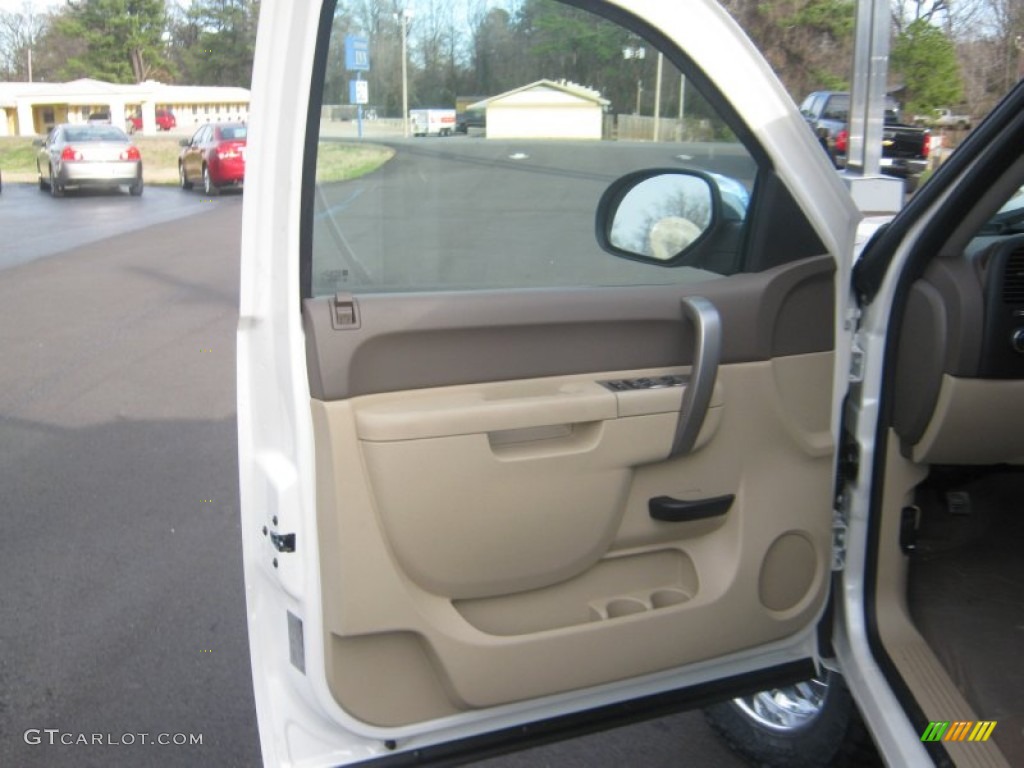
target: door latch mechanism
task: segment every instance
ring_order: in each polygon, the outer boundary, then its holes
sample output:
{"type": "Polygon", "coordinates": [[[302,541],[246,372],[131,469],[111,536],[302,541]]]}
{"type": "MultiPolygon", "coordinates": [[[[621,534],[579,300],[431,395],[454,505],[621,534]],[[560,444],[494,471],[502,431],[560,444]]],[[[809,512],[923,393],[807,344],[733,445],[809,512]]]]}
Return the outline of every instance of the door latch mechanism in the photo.
{"type": "Polygon", "coordinates": [[[294,533],[282,534],[275,532],[270,532],[269,537],[272,544],[278,552],[285,553],[290,553],[295,552],[295,546],[296,536],[294,533]]]}

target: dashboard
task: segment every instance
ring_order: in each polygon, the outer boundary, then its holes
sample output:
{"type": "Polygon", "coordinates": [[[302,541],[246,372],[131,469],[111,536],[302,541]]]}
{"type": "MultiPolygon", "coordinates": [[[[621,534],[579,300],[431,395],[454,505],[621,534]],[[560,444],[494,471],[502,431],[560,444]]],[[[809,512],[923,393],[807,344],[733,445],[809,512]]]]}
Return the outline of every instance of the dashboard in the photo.
{"type": "Polygon", "coordinates": [[[961,254],[936,256],[910,290],[900,336],[893,426],[900,439],[903,454],[918,463],[967,464],[1024,463],[1024,246],[1024,196],[1019,192],[983,226],[961,254]]]}

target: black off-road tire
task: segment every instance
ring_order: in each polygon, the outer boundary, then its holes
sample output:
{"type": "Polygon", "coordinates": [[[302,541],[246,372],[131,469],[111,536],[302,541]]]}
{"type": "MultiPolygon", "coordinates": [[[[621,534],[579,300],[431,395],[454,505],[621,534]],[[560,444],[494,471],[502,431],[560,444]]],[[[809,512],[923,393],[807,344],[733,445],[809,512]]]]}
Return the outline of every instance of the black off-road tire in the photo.
{"type": "Polygon", "coordinates": [[[817,713],[800,725],[791,727],[771,726],[751,714],[749,705],[753,697],[716,704],[703,710],[707,721],[731,748],[761,768],[821,768],[828,765],[837,768],[869,768],[883,764],[869,736],[845,684],[839,674],[828,672],[819,681],[825,684],[826,690],[817,713]],[[748,706],[744,707],[739,701],[745,701],[748,706]]]}
{"type": "Polygon", "coordinates": [[[49,181],[48,185],[50,193],[53,198],[59,198],[64,197],[65,191],[63,186],[59,184],[56,180],[51,166],[49,170],[49,181]]]}

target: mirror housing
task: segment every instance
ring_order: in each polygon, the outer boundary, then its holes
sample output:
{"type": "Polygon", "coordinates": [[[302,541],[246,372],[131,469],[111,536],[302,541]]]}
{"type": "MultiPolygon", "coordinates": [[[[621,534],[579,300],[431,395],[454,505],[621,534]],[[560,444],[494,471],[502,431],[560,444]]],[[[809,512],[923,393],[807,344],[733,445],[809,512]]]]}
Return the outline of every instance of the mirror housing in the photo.
{"type": "Polygon", "coordinates": [[[595,228],[597,240],[602,249],[618,257],[664,266],[692,265],[702,260],[706,251],[718,239],[716,235],[724,222],[743,223],[750,195],[741,183],[732,178],[696,170],[655,168],[630,173],[613,182],[602,196],[597,209],[595,228]]]}

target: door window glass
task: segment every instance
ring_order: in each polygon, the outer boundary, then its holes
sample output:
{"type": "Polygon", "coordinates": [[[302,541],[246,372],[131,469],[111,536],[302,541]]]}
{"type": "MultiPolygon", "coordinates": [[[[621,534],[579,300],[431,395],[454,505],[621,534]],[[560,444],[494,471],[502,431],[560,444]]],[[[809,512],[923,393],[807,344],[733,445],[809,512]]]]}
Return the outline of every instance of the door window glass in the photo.
{"type": "Polygon", "coordinates": [[[623,260],[602,251],[595,238],[595,214],[601,195],[613,180],[635,170],[657,168],[694,169],[708,172],[748,198],[757,178],[757,164],[712,106],[670,60],[635,32],[572,6],[550,0],[469,4],[455,0],[416,4],[414,14],[370,12],[376,5],[338,0],[323,77],[318,141],[313,201],[310,276],[312,294],[540,287],[664,284],[710,279],[742,267],[742,220],[728,246],[738,255],[715,262],[733,267],[668,267],[623,260]]]}

